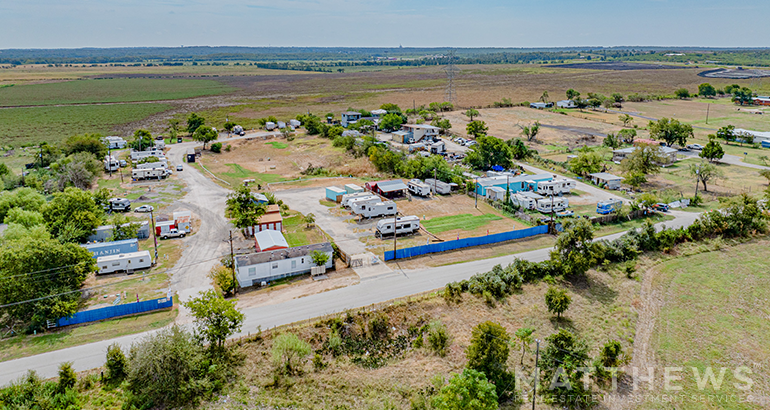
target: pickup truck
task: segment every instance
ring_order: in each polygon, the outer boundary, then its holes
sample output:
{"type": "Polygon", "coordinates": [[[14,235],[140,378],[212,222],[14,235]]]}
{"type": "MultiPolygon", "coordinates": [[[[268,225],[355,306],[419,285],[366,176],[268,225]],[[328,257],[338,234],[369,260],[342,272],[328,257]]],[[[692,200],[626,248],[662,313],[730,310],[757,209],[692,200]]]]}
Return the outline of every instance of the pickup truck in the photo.
{"type": "Polygon", "coordinates": [[[177,229],[171,229],[166,232],[165,232],[161,235],[161,239],[166,239],[174,237],[178,237],[183,238],[185,237],[186,233],[185,231],[180,231],[177,229]]]}

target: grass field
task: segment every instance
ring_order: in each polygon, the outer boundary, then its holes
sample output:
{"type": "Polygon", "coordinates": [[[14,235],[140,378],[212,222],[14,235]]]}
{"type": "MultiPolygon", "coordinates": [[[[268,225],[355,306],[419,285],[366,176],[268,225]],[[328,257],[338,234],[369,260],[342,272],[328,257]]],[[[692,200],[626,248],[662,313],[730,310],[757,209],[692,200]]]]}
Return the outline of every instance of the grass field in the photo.
{"type": "Polygon", "coordinates": [[[307,227],[302,214],[297,214],[292,216],[284,218],[283,222],[284,234],[289,246],[292,247],[307,245],[323,242],[325,237],[319,232],[319,228],[315,227],[307,227]]]}
{"type": "Polygon", "coordinates": [[[226,164],[231,170],[231,172],[226,172],[219,174],[220,177],[234,185],[240,185],[244,179],[253,179],[258,183],[263,185],[268,183],[280,181],[284,179],[280,175],[268,173],[260,173],[247,170],[238,164],[230,163],[226,164]]]}
{"type": "Polygon", "coordinates": [[[430,232],[435,234],[458,229],[469,231],[474,230],[490,222],[502,219],[500,216],[488,214],[481,215],[462,214],[458,215],[431,218],[430,220],[423,222],[423,226],[430,232]]]}
{"type": "Polygon", "coordinates": [[[225,94],[235,89],[215,80],[125,78],[117,79],[85,80],[40,84],[22,85],[0,88],[0,106],[50,105],[148,101],[182,99],[210,95],[225,94]]]}
{"type": "Polygon", "coordinates": [[[87,133],[96,133],[109,134],[117,126],[144,119],[152,115],[171,109],[170,105],[164,104],[146,103],[148,104],[129,104],[51,107],[13,108],[0,109],[0,145],[11,145],[15,147],[42,142],[57,143],[67,137],[73,135],[87,133]]]}
{"type": "Polygon", "coordinates": [[[271,142],[267,142],[266,144],[271,146],[276,149],[284,149],[288,148],[289,145],[286,143],[277,141],[273,141],[271,142]]]}
{"type": "MultiPolygon", "coordinates": [[[[659,366],[682,366],[684,379],[676,384],[684,388],[681,392],[666,392],[684,396],[709,394],[730,395],[745,399],[753,393],[757,398],[770,387],[770,368],[766,359],[770,354],[770,324],[767,320],[767,313],[770,309],[770,266],[766,254],[770,241],[760,240],[716,251],[669,260],[657,267],[654,287],[659,290],[663,299],[652,342],[659,366]],[[698,368],[702,376],[707,366],[712,366],[717,377],[722,366],[727,369],[721,389],[716,390],[711,383],[702,391],[696,385],[691,367],[698,368]],[[737,390],[733,383],[744,384],[734,377],[733,370],[739,366],[747,366],[753,373],[748,375],[755,383],[749,392],[737,390]]],[[[686,409],[757,409],[766,407],[749,401],[745,403],[728,402],[712,404],[686,401],[686,409]]]]}

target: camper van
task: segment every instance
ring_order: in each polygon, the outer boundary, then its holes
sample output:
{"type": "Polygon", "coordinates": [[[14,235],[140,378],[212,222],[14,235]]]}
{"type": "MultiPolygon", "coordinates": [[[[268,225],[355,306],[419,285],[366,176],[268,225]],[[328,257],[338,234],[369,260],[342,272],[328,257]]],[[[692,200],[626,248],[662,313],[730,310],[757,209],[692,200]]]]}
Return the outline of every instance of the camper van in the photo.
{"type": "Polygon", "coordinates": [[[159,179],[164,178],[168,175],[165,168],[153,168],[149,169],[132,169],[132,177],[134,180],[153,179],[159,179]]]}
{"type": "Polygon", "coordinates": [[[152,260],[150,255],[150,251],[143,251],[135,252],[99,257],[97,258],[98,274],[107,274],[124,271],[128,273],[132,273],[136,270],[150,268],[152,265],[152,260]]]}
{"type": "Polygon", "coordinates": [[[397,211],[395,202],[391,201],[382,202],[371,204],[367,204],[363,206],[359,214],[363,217],[369,218],[373,218],[385,216],[391,216],[396,215],[397,211]]]}
{"type": "Polygon", "coordinates": [[[536,210],[542,213],[560,212],[566,210],[568,206],[568,200],[565,198],[555,198],[546,198],[538,200],[536,204],[536,210]]]}
{"type": "Polygon", "coordinates": [[[618,199],[610,199],[612,200],[600,201],[597,204],[597,208],[596,213],[604,215],[609,214],[617,211],[623,206],[623,201],[618,199]]]}
{"type": "Polygon", "coordinates": [[[369,195],[371,196],[359,198],[349,201],[349,206],[352,212],[356,214],[361,214],[365,210],[367,205],[377,204],[382,202],[382,200],[379,196],[369,195]]]}
{"type": "MultiPolygon", "coordinates": [[[[418,216],[413,216],[396,217],[396,234],[399,235],[415,233],[420,229],[420,220],[418,216]]],[[[376,237],[382,237],[393,234],[393,229],[394,223],[393,219],[389,218],[378,221],[375,234],[376,237]]]]}
{"type": "Polygon", "coordinates": [[[424,183],[418,179],[412,179],[407,183],[407,187],[410,192],[415,195],[427,197],[431,195],[431,188],[428,184],[424,183]]]}
{"type": "Polygon", "coordinates": [[[114,172],[118,171],[120,167],[120,163],[114,156],[108,155],[106,155],[104,160],[103,162],[105,171],[110,172],[114,172]]]}
{"type": "Polygon", "coordinates": [[[127,212],[131,210],[131,203],[129,199],[125,198],[109,198],[109,204],[104,207],[108,208],[106,210],[118,211],[123,212],[127,212]]]}

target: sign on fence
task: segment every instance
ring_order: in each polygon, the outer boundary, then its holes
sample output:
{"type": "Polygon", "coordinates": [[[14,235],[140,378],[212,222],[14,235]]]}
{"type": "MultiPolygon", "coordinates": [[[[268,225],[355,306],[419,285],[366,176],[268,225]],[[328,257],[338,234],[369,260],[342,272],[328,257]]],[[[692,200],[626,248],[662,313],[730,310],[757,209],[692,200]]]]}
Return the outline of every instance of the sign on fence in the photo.
{"type": "Polygon", "coordinates": [[[478,237],[465,238],[457,240],[401,249],[395,251],[386,251],[384,254],[385,261],[412,257],[426,254],[442,252],[463,248],[502,242],[548,233],[548,225],[541,225],[535,227],[501,233],[478,237]]]}
{"type": "Polygon", "coordinates": [[[140,302],[137,302],[78,312],[69,317],[60,318],[57,322],[57,327],[97,321],[134,314],[173,307],[173,296],[140,302]]]}

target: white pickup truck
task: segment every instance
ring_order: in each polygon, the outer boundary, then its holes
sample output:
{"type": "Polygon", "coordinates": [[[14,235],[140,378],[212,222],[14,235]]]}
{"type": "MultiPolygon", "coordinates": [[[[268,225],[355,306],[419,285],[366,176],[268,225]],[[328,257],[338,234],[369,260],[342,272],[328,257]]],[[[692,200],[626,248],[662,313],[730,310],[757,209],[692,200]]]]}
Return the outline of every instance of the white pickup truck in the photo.
{"type": "Polygon", "coordinates": [[[183,231],[179,231],[178,229],[169,229],[169,230],[165,232],[161,235],[161,239],[166,239],[176,237],[184,238],[187,232],[183,231]]]}

